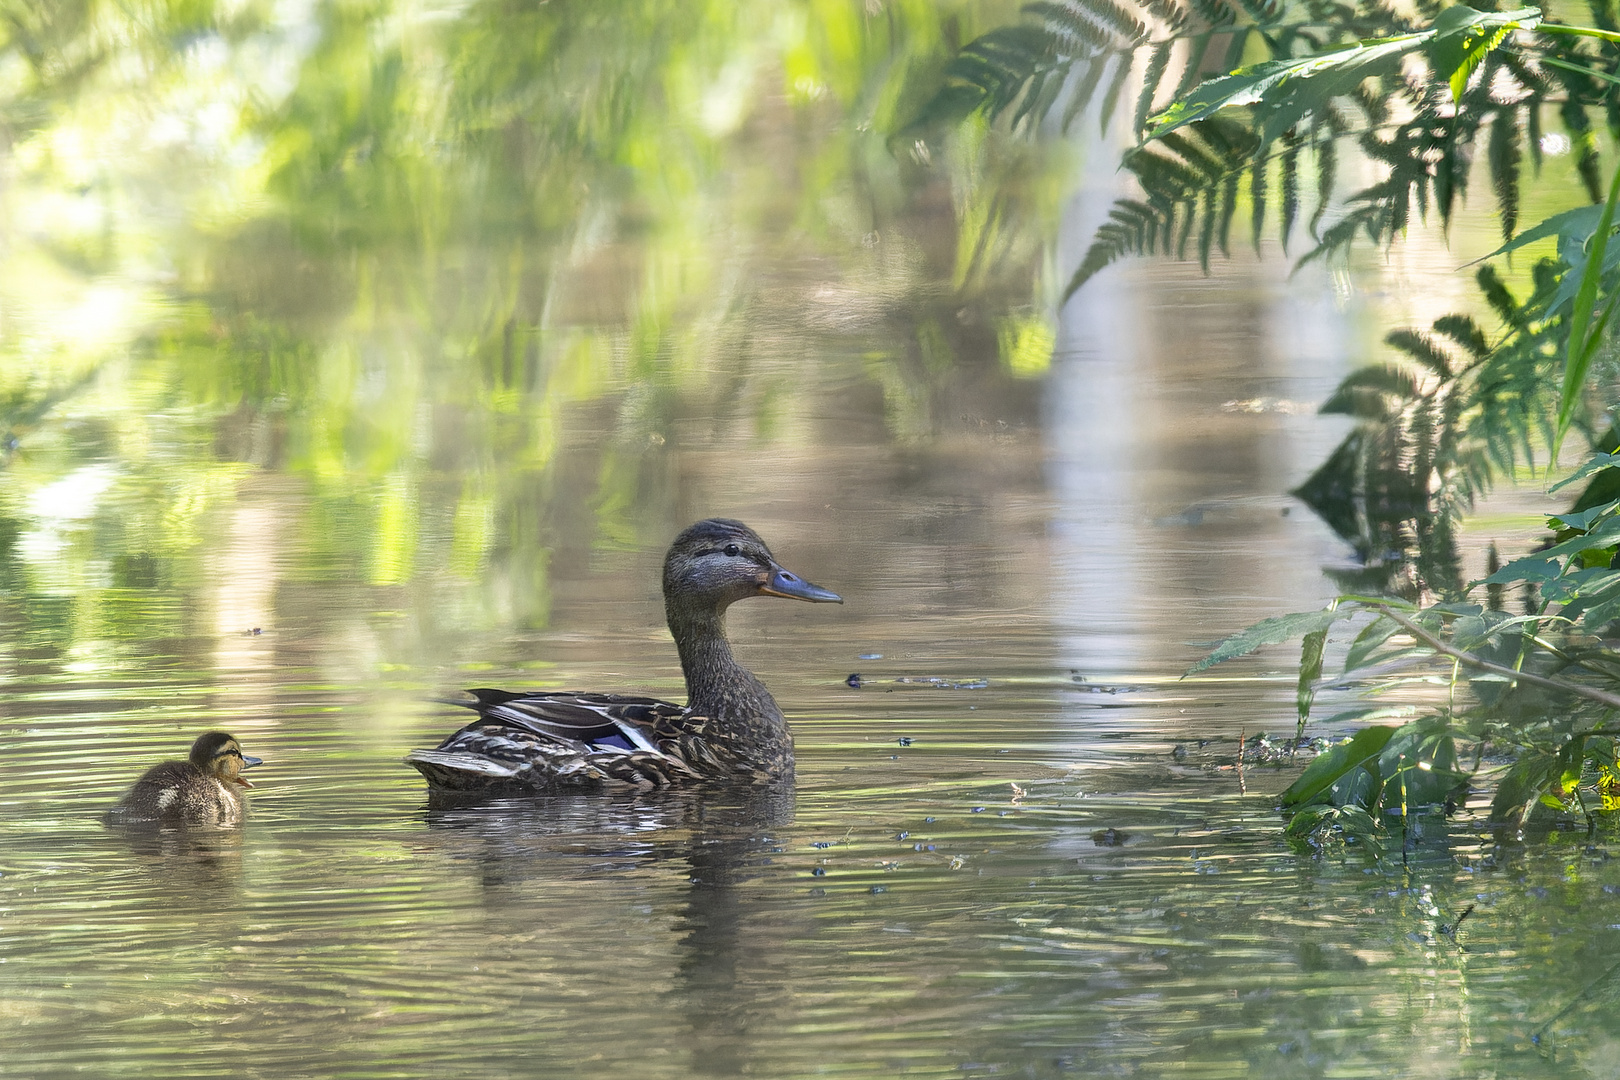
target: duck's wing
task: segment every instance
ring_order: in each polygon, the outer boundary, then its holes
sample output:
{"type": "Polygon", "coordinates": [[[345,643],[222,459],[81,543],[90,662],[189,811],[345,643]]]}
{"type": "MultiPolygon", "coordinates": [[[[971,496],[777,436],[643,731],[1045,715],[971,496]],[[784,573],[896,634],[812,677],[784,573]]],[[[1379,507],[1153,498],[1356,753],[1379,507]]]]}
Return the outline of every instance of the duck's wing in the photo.
{"type": "Polygon", "coordinates": [[[483,688],[472,690],[479,718],[451,735],[435,749],[413,751],[406,759],[436,787],[463,792],[515,785],[535,787],[613,784],[618,781],[645,790],[698,777],[680,757],[672,740],[686,729],[689,718],[682,707],[652,698],[590,693],[522,693],[483,688]]]}
{"type": "Polygon", "coordinates": [[[486,688],[468,690],[478,701],[468,706],[478,712],[482,721],[496,721],[536,735],[585,744],[593,748],[663,752],[661,744],[678,736],[686,726],[687,712],[683,707],[654,698],[602,693],[525,693],[486,688]]]}

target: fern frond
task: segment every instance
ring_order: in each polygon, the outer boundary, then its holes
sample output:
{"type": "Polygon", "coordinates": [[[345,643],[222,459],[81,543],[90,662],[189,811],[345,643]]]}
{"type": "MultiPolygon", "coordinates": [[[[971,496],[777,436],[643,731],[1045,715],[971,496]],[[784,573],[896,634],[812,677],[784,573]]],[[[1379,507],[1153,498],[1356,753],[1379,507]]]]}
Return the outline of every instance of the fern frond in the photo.
{"type": "Polygon", "coordinates": [[[1107,56],[1099,55],[1093,57],[1086,63],[1084,72],[1078,81],[1062,116],[1059,129],[1066,134],[1076,117],[1085,109],[1092,99],[1109,60],[1107,56]]]}
{"type": "Polygon", "coordinates": [[[1048,27],[1066,32],[1102,51],[1134,46],[1147,39],[1148,29],[1140,19],[1108,0],[1070,0],[1064,3],[1037,0],[1026,5],[1023,10],[1042,19],[1048,27]]]}
{"type": "Polygon", "coordinates": [[[1485,331],[1468,315],[1454,314],[1440,317],[1433,324],[1434,330],[1458,344],[1476,361],[1484,358],[1491,352],[1485,331]]]}
{"type": "Polygon", "coordinates": [[[1208,23],[1218,27],[1228,25],[1236,20],[1237,15],[1234,9],[1224,0],[1190,0],[1193,10],[1208,23]]]}
{"type": "Polygon", "coordinates": [[[1519,200],[1519,174],[1522,157],[1522,132],[1518,124],[1518,108],[1510,106],[1497,109],[1492,122],[1488,146],[1488,158],[1504,239],[1512,239],[1516,228],[1519,200]]]}
{"type": "Polygon", "coordinates": [[[1251,170],[1250,179],[1251,220],[1252,242],[1255,252],[1259,254],[1265,223],[1267,206],[1266,202],[1268,175],[1266,162],[1262,161],[1251,170]]]}
{"type": "Polygon", "coordinates": [[[1142,89],[1138,97],[1133,130],[1140,132],[1146,127],[1147,120],[1152,111],[1152,106],[1169,63],[1174,42],[1166,41],[1155,46],[1152,51],[1145,72],[1142,89]]]}
{"type": "Polygon", "coordinates": [[[1144,0],[1143,6],[1156,18],[1160,20],[1171,33],[1177,32],[1190,21],[1191,15],[1187,8],[1178,0],[1144,0]]]}
{"type": "Polygon", "coordinates": [[[1386,344],[1405,353],[1419,364],[1444,379],[1449,378],[1454,374],[1451,360],[1430,337],[1417,331],[1403,329],[1392,332],[1385,337],[1386,344]]]}
{"type": "Polygon", "coordinates": [[[1286,253],[1293,228],[1298,218],[1299,208],[1298,165],[1299,144],[1294,140],[1287,140],[1280,161],[1281,204],[1280,209],[1280,242],[1286,253]]]}
{"type": "Polygon", "coordinates": [[[1363,420],[1383,420],[1393,415],[1408,403],[1421,399],[1424,395],[1416,378],[1409,369],[1393,365],[1371,365],[1358,369],[1344,380],[1318,411],[1323,414],[1351,416],[1363,420]]]}
{"type": "Polygon", "coordinates": [[[1134,66],[1135,53],[1125,53],[1120,55],[1113,78],[1103,99],[1100,110],[1100,132],[1106,134],[1111,120],[1115,113],[1118,101],[1134,66]]]}

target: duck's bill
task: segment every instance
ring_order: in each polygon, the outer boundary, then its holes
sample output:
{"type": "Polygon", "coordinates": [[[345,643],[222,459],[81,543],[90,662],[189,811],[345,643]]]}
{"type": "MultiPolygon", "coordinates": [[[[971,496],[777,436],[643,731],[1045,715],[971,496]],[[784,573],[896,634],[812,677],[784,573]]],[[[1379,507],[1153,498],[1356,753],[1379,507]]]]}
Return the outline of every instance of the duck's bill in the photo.
{"type": "Polygon", "coordinates": [[[786,570],[778,567],[770,575],[767,580],[760,588],[761,594],[821,603],[843,603],[842,598],[837,594],[808,582],[786,570]]]}
{"type": "MultiPolygon", "coordinates": [[[[243,763],[242,768],[244,770],[263,764],[263,759],[256,757],[247,755],[243,755],[242,759],[243,763]]],[[[233,780],[240,785],[246,788],[251,788],[255,786],[239,773],[233,780]]]]}

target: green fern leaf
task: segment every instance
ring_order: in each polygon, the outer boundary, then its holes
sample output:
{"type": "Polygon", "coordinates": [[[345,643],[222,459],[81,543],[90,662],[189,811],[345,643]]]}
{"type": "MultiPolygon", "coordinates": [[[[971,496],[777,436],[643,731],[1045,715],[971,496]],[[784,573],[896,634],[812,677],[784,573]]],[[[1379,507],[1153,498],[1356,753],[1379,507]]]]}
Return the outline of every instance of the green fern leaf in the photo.
{"type": "Polygon", "coordinates": [[[1100,132],[1105,135],[1111,120],[1115,113],[1118,101],[1134,66],[1135,56],[1134,52],[1120,54],[1114,74],[1099,110],[1100,132]]]}
{"type": "Polygon", "coordinates": [[[1060,129],[1066,135],[1074,120],[1090,103],[1108,62],[1107,55],[1097,55],[1090,59],[1066,106],[1061,120],[1060,129]]]}
{"type": "Polygon", "coordinates": [[[1143,86],[1138,99],[1133,130],[1140,131],[1145,127],[1162,79],[1168,66],[1173,46],[1173,41],[1166,41],[1155,46],[1152,52],[1144,75],[1143,86]]]}
{"type": "Polygon", "coordinates": [[[1398,329],[1385,336],[1385,343],[1405,353],[1424,367],[1444,379],[1450,379],[1454,375],[1452,360],[1426,335],[1410,329],[1398,329]]]}
{"type": "Polygon", "coordinates": [[[1229,175],[1222,188],[1217,242],[1223,256],[1230,256],[1229,242],[1231,225],[1236,213],[1240,173],[1234,172],[1229,175]]]}
{"type": "Polygon", "coordinates": [[[1177,0],[1143,0],[1143,6],[1156,18],[1163,22],[1172,33],[1178,32],[1190,20],[1190,12],[1177,0]]]}
{"type": "Polygon", "coordinates": [[[1207,22],[1217,27],[1228,25],[1236,21],[1236,12],[1223,0],[1190,0],[1193,9],[1207,22]]]}
{"type": "Polygon", "coordinates": [[[1490,347],[1484,330],[1469,316],[1456,314],[1439,317],[1433,324],[1434,331],[1444,335],[1462,347],[1476,360],[1482,360],[1490,354],[1490,347]]]}
{"type": "Polygon", "coordinates": [[[1504,239],[1511,239],[1517,222],[1519,197],[1519,174],[1522,157],[1522,132],[1517,122],[1518,108],[1511,106],[1496,109],[1488,142],[1488,158],[1504,239]]]}
{"type": "Polygon", "coordinates": [[[1268,174],[1266,161],[1257,162],[1250,174],[1250,188],[1252,241],[1256,254],[1260,252],[1267,207],[1266,202],[1268,174]]]}
{"type": "Polygon", "coordinates": [[[1329,208],[1336,177],[1337,148],[1335,138],[1337,133],[1335,127],[1324,113],[1322,126],[1326,130],[1314,143],[1317,173],[1317,205],[1309,225],[1309,231],[1313,236],[1319,233],[1320,223],[1329,208]]]}
{"type": "Polygon", "coordinates": [[[1095,44],[1097,48],[1110,50],[1137,45],[1148,37],[1148,29],[1139,18],[1108,0],[1071,0],[1070,4],[1039,1],[1025,5],[1023,11],[1039,16],[1051,27],[1064,30],[1084,40],[1095,44]]]}
{"type": "Polygon", "coordinates": [[[1348,415],[1364,420],[1382,420],[1391,415],[1395,407],[1418,400],[1424,395],[1411,369],[1391,365],[1371,365],[1356,370],[1344,379],[1329,398],[1318,409],[1319,413],[1330,415],[1348,415]]]}
{"type": "Polygon", "coordinates": [[[1206,188],[1201,203],[1201,226],[1199,240],[1199,262],[1203,272],[1208,273],[1210,256],[1212,252],[1217,229],[1219,216],[1215,205],[1215,190],[1206,188]]]}
{"type": "Polygon", "coordinates": [[[1280,242],[1286,253],[1294,225],[1298,218],[1299,204],[1298,175],[1298,142],[1290,140],[1280,158],[1281,183],[1280,242]]]}

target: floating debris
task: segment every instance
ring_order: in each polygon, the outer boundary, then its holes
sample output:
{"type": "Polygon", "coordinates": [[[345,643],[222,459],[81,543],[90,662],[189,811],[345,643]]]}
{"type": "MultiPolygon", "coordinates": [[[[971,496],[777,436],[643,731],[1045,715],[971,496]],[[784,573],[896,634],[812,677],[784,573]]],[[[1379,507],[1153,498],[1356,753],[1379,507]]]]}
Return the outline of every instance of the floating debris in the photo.
{"type": "Polygon", "coordinates": [[[983,689],[989,687],[989,680],[985,678],[949,679],[940,677],[902,676],[893,680],[896,685],[910,687],[957,690],[968,689],[983,689]]]}
{"type": "Polygon", "coordinates": [[[1122,846],[1129,840],[1129,834],[1114,828],[1110,827],[1092,833],[1092,840],[1096,846],[1122,846]]]}
{"type": "Polygon", "coordinates": [[[1010,801],[1015,804],[1023,800],[1027,793],[1026,789],[1022,787],[1016,782],[1010,782],[1010,786],[1012,791],[1012,797],[1010,801]]]}
{"type": "Polygon", "coordinates": [[[873,895],[884,893],[888,891],[886,886],[878,885],[874,885],[870,887],[870,891],[873,895]]]}
{"type": "Polygon", "coordinates": [[[936,818],[932,816],[924,817],[924,823],[934,823],[936,820],[936,818]]]}
{"type": "Polygon", "coordinates": [[[870,652],[868,653],[863,653],[858,655],[856,658],[864,661],[877,660],[883,659],[883,654],[874,652],[870,652]]]}
{"type": "Polygon", "coordinates": [[[984,812],[985,808],[986,807],[980,806],[970,808],[970,813],[978,814],[984,812]]]}

